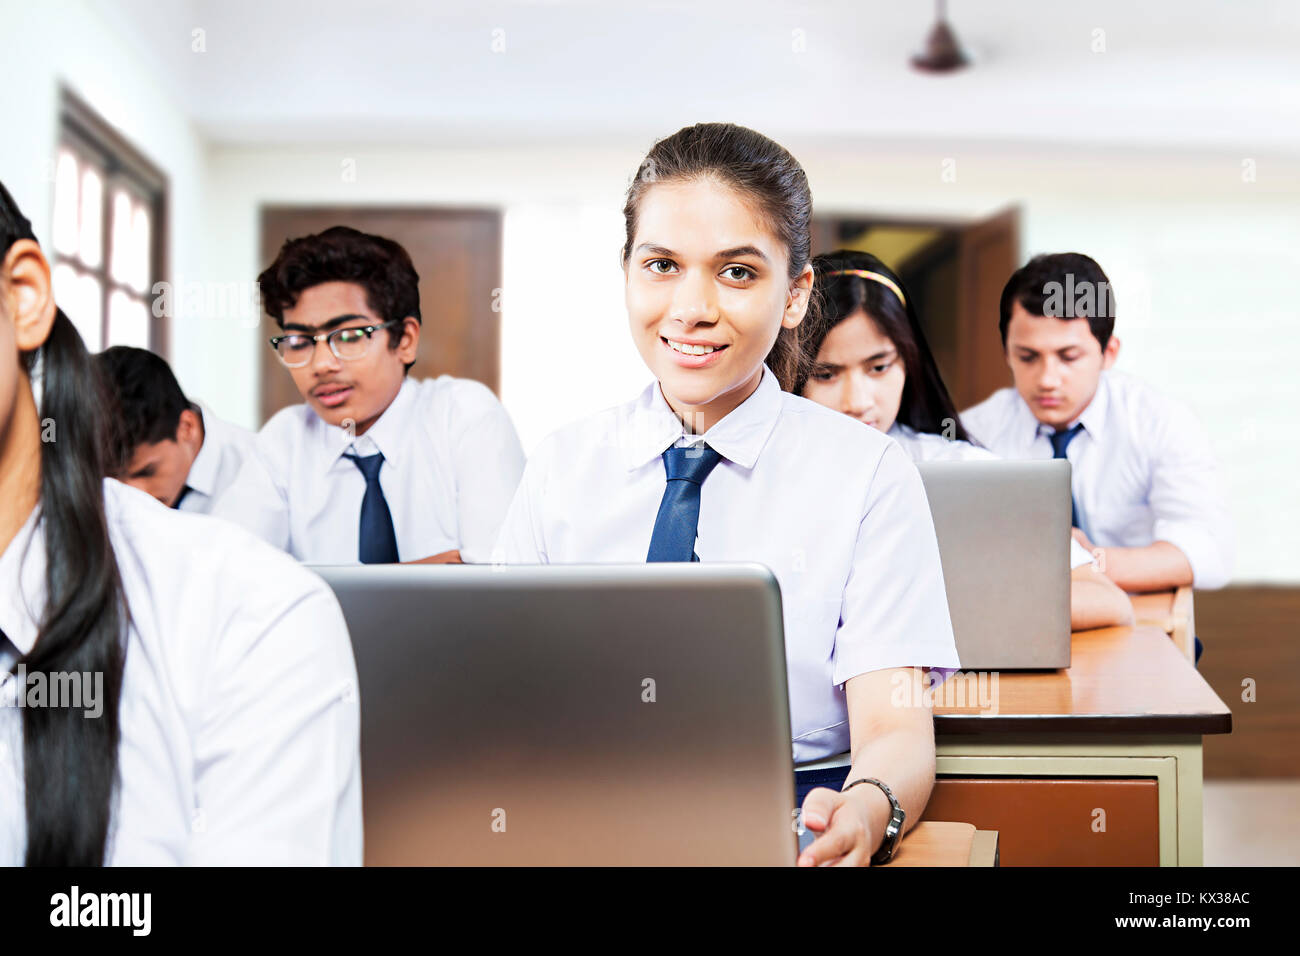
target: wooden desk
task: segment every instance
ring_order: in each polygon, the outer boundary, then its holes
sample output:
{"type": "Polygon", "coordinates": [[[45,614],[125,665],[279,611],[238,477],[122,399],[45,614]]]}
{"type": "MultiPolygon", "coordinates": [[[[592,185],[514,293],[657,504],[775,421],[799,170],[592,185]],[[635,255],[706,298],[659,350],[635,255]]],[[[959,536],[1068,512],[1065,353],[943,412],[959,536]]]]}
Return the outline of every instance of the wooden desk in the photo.
{"type": "MultiPolygon", "coordinates": [[[[1202,735],[1231,732],[1231,712],[1162,629],[1125,626],[1074,633],[1071,668],[1055,671],[983,673],[959,672],[938,689],[935,704],[937,781],[923,820],[968,822],[980,830],[997,830],[1001,865],[1202,865],[1202,735]]],[[[827,766],[846,762],[846,755],[826,761],[827,766]]]]}
{"type": "Polygon", "coordinates": [[[1181,587],[1176,590],[1157,592],[1130,594],[1137,626],[1153,626],[1164,630],[1191,661],[1195,662],[1194,620],[1193,609],[1193,593],[1191,587],[1181,587]]]}
{"type": "Polygon", "coordinates": [[[981,829],[998,829],[1002,865],[1061,864],[1200,865],[1202,861],[1201,754],[1203,735],[1231,732],[1231,712],[1162,630],[1145,626],[1077,632],[1073,637],[1071,667],[1067,670],[986,675],[982,702],[974,675],[953,675],[966,682],[936,697],[935,718],[938,781],[925,815],[933,819],[969,821],[981,829]]]}
{"type": "Polygon", "coordinates": [[[906,833],[893,858],[885,867],[989,867],[997,865],[997,832],[978,830],[970,823],[922,821],[906,833]]]}

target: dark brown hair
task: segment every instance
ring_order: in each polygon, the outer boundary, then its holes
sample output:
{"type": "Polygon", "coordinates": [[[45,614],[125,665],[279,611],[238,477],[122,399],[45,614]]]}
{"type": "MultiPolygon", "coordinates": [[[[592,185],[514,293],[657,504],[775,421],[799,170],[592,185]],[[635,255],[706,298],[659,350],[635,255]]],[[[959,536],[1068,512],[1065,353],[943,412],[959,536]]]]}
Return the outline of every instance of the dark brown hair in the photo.
{"type": "Polygon", "coordinates": [[[1086,318],[1091,331],[1104,351],[1113,333],[1115,314],[1114,294],[1107,277],[1097,261],[1079,252],[1037,255],[1011,275],[1004,287],[1000,301],[999,329],[1004,350],[1013,303],[1018,303],[1031,315],[1065,319],[1086,318]],[[1069,295],[1075,290],[1090,292],[1091,307],[1077,311],[1069,295]]]}
{"type": "MultiPolygon", "coordinates": [[[[785,148],[753,130],[730,123],[703,123],[684,128],[656,142],[640,165],[628,190],[624,211],[627,237],[621,254],[625,264],[630,256],[636,229],[639,204],[647,189],[657,183],[712,178],[742,193],[754,203],[756,210],[786,247],[789,259],[789,279],[796,280],[810,260],[812,199],[804,170],[785,148]]],[[[782,327],[766,361],[785,391],[791,391],[808,365],[800,331],[808,323],[817,304],[811,295],[805,320],[795,329],[782,327]]]]}
{"type": "MultiPolygon", "coordinates": [[[[418,275],[406,250],[393,240],[344,226],[335,226],[316,234],[288,240],[282,246],[274,262],[259,275],[258,282],[264,310],[284,328],[284,309],[292,308],[303,291],[314,286],[333,281],[352,283],[363,287],[370,308],[385,322],[394,322],[410,316],[422,324],[419,300],[418,275]]],[[[402,328],[389,327],[389,348],[396,348],[402,336],[402,328]]]]}
{"type": "Polygon", "coordinates": [[[107,466],[109,475],[117,475],[125,471],[137,449],[143,445],[176,439],[182,414],[193,407],[184,394],[170,367],[162,357],[148,350],[127,346],[113,346],[93,356],[92,362],[104,388],[113,401],[108,416],[112,421],[107,466]]]}

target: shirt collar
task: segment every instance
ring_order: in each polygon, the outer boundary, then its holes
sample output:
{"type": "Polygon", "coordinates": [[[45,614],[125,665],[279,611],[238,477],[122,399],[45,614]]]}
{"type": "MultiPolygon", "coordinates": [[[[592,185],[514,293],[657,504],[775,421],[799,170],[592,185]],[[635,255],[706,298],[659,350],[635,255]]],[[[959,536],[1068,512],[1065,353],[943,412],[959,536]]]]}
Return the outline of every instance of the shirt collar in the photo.
{"type": "Polygon", "coordinates": [[[203,406],[199,403],[194,403],[196,413],[200,416],[203,429],[203,442],[191,465],[185,483],[192,490],[210,497],[214,494],[220,461],[222,440],[221,429],[223,424],[203,406]]]}
{"type": "MultiPolygon", "coordinates": [[[[752,468],[775,426],[782,407],[782,393],[774,374],[764,364],[759,386],[744,402],[698,437],[729,461],[746,468],[752,468]]],[[[656,458],[686,433],[685,427],[664,398],[659,383],[651,383],[629,409],[622,422],[624,458],[627,470],[635,470],[656,458]]]]}
{"type": "Polygon", "coordinates": [[[1097,438],[1101,433],[1106,417],[1109,399],[1108,372],[1104,370],[1100,376],[1095,394],[1078,419],[1085,429],[1093,438],[1097,438]]]}
{"type": "Polygon", "coordinates": [[[46,599],[46,554],[43,534],[38,533],[41,525],[39,503],[0,557],[0,628],[23,657],[29,654],[35,644],[46,599]]]}
{"type": "MultiPolygon", "coordinates": [[[[415,400],[416,386],[408,377],[403,382],[396,397],[373,424],[367,429],[362,437],[369,438],[383,455],[386,465],[394,465],[401,454],[404,439],[408,439],[406,420],[410,409],[415,400]]],[[[337,464],[343,454],[348,453],[354,439],[343,427],[325,425],[326,441],[338,450],[336,454],[328,457],[325,466],[326,472],[337,464]]]]}

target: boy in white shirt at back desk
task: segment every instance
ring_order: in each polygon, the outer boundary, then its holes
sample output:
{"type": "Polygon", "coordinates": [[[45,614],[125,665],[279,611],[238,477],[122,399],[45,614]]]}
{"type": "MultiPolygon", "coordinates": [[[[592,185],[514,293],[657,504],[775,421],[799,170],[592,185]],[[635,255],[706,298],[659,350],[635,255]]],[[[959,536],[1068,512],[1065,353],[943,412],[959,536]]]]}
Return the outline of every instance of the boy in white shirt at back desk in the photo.
{"type": "Polygon", "coordinates": [[[1102,267],[1084,254],[1039,255],[1013,274],[1002,291],[999,328],[1015,386],[1002,389],[960,416],[970,433],[1000,457],[1024,459],[1064,457],[1071,461],[1075,538],[1096,555],[1102,571],[1128,592],[1162,591],[1190,585],[1204,590],[1223,587],[1231,575],[1235,536],[1213,453],[1205,430],[1186,407],[1133,377],[1113,369],[1121,344],[1114,334],[1114,295],[1102,267]]]}
{"type": "Polygon", "coordinates": [[[421,329],[418,277],[406,250],[392,240],[337,225],[319,234],[287,241],[274,262],[258,277],[264,307],[284,331],[270,340],[306,403],[281,410],[258,433],[255,451],[212,513],[241,524],[306,563],[485,562],[523,470],[524,457],[514,426],[496,396],[483,383],[444,375],[419,382],[406,377],[416,357],[421,329]]]}
{"type": "Polygon", "coordinates": [[[147,492],[167,506],[178,510],[206,513],[235,478],[254,442],[253,433],[218,418],[210,409],[186,398],[166,361],[149,350],[116,345],[92,357],[97,373],[115,402],[115,472],[120,481],[147,492]]]}

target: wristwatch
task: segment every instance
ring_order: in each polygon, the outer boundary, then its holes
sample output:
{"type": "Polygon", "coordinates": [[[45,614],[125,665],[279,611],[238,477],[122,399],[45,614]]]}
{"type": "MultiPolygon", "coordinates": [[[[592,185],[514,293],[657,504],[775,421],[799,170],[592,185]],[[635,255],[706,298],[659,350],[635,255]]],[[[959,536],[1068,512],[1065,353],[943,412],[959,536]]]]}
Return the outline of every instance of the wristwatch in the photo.
{"type": "Polygon", "coordinates": [[[878,851],[870,859],[871,865],[880,865],[890,861],[900,841],[905,818],[905,814],[898,801],[888,786],[877,778],[860,778],[845,785],[841,792],[845,792],[858,784],[869,783],[880,788],[890,802],[891,808],[891,815],[887,825],[882,843],[878,851]]]}

